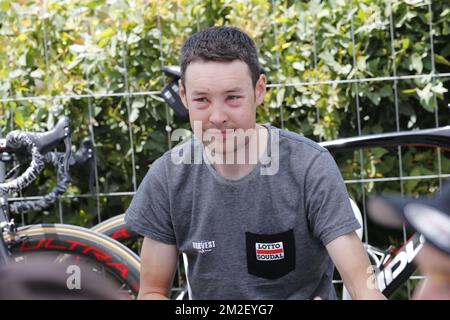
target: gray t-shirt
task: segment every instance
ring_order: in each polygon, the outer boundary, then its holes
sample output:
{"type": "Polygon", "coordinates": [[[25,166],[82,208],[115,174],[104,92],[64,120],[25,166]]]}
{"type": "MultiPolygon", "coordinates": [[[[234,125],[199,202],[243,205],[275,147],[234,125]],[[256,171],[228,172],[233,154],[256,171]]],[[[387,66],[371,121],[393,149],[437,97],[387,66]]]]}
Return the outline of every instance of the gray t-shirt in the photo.
{"type": "Polygon", "coordinates": [[[193,299],[310,299],[318,295],[324,299],[336,299],[332,281],[334,267],[325,246],[337,237],[361,228],[352,211],[345,185],[334,160],[328,151],[312,141],[297,134],[270,126],[269,144],[264,157],[249,174],[238,180],[224,179],[205,158],[203,145],[195,138],[167,152],[154,162],[141,184],[126,214],[126,223],[139,234],[167,244],[173,244],[188,257],[188,277],[193,299]]]}

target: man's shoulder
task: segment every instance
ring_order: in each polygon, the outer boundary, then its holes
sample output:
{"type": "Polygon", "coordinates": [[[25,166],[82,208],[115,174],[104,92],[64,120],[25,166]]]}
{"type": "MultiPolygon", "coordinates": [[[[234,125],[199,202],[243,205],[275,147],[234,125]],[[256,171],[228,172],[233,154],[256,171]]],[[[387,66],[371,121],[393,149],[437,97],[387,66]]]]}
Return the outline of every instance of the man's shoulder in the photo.
{"type": "Polygon", "coordinates": [[[282,129],[272,126],[269,127],[273,130],[278,131],[280,139],[280,143],[284,143],[288,145],[292,148],[296,149],[300,148],[303,151],[307,150],[307,151],[315,153],[328,152],[328,150],[312,140],[301,135],[295,132],[284,129],[282,129]]]}

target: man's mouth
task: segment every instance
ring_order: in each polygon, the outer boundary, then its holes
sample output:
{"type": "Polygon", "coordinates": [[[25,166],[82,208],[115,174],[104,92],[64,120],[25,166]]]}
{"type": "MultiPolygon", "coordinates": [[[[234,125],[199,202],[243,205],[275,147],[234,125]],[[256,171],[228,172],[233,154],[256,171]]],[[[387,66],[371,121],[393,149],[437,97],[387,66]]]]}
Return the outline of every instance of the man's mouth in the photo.
{"type": "Polygon", "coordinates": [[[234,129],[232,129],[216,130],[210,129],[206,131],[206,132],[211,135],[221,137],[219,138],[226,139],[228,135],[229,138],[234,132],[234,129]]]}

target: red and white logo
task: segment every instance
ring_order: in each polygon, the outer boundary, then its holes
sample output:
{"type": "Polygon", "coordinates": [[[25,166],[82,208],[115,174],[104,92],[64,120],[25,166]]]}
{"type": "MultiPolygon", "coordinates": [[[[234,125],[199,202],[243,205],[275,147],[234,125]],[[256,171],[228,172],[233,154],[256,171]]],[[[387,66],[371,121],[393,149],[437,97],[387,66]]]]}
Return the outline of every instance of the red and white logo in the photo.
{"type": "Polygon", "coordinates": [[[256,256],[257,260],[264,261],[271,261],[284,259],[284,251],[283,242],[276,242],[274,243],[256,243],[256,256]]]}

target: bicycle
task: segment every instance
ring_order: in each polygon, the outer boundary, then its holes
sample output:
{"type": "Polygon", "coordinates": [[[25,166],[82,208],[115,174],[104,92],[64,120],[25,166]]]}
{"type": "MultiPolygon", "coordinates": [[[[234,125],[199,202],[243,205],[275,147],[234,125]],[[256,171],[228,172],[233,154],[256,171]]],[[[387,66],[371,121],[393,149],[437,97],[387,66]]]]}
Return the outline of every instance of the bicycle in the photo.
{"type": "Polygon", "coordinates": [[[26,213],[32,211],[39,211],[55,202],[66,190],[70,181],[69,166],[85,160],[92,151],[92,145],[89,151],[89,144],[85,140],[79,151],[72,156],[69,121],[67,117],[63,117],[52,130],[42,133],[15,131],[8,133],[5,139],[0,139],[0,228],[3,235],[0,239],[0,266],[13,263],[32,263],[35,259],[43,257],[51,258],[54,262],[80,264],[89,266],[89,271],[98,273],[114,282],[120,295],[125,298],[131,298],[136,297],[139,289],[139,258],[130,250],[120,243],[106,236],[78,226],[63,224],[40,224],[17,227],[14,220],[10,218],[10,214],[26,213]],[[56,187],[48,194],[36,200],[9,203],[7,199],[8,193],[19,191],[30,185],[44,168],[46,162],[58,168],[58,182],[56,187]],[[15,167],[6,175],[5,164],[13,161],[13,156],[23,151],[31,155],[32,159],[28,168],[18,177],[16,173],[9,181],[5,181],[16,169],[15,167]],[[61,142],[65,143],[65,152],[49,152],[61,142]]]}
{"type": "MultiPolygon", "coordinates": [[[[423,246],[424,240],[422,236],[418,233],[414,233],[402,244],[398,247],[391,246],[385,250],[383,250],[365,243],[366,250],[376,270],[376,279],[378,287],[386,297],[391,297],[401,285],[407,281],[417,268],[414,262],[414,259],[423,246]]],[[[419,130],[407,132],[399,132],[379,134],[357,137],[341,139],[320,143],[324,147],[332,153],[363,148],[374,147],[412,146],[417,147],[441,147],[450,151],[450,126],[440,128],[419,130]]]]}
{"type": "Polygon", "coordinates": [[[400,229],[404,225],[409,229],[421,233],[426,242],[423,248],[417,255],[417,265],[424,275],[425,279],[420,286],[414,293],[413,299],[427,300],[431,299],[436,300],[448,300],[450,296],[449,286],[450,282],[450,186],[448,182],[440,189],[438,194],[430,198],[421,197],[417,198],[406,198],[396,195],[372,197],[369,201],[368,206],[368,211],[373,221],[385,227],[392,229],[400,229]]]}
{"type": "MultiPolygon", "coordinates": [[[[415,271],[414,258],[422,247],[423,243],[423,239],[419,234],[415,233],[410,237],[400,247],[396,248],[391,245],[386,251],[365,243],[365,247],[370,259],[376,270],[376,280],[379,288],[386,297],[391,297],[395,292],[415,271]]],[[[439,147],[450,149],[450,126],[440,128],[420,130],[408,132],[401,132],[387,133],[356,137],[341,139],[318,143],[322,146],[326,148],[333,154],[338,152],[371,147],[408,146],[414,146],[439,147]]],[[[111,218],[93,227],[92,230],[106,235],[129,246],[136,246],[136,242],[140,243],[142,237],[126,227],[124,219],[125,215],[123,214],[111,218]]],[[[352,205],[358,220],[362,220],[359,210],[356,205],[352,205]]],[[[175,297],[180,298],[186,295],[187,288],[183,288],[175,297]]],[[[183,260],[184,267],[186,269],[186,259],[183,260]]],[[[343,296],[348,299],[348,297],[344,291],[343,296]]]]}

